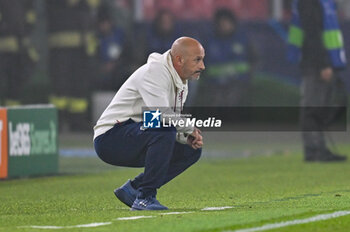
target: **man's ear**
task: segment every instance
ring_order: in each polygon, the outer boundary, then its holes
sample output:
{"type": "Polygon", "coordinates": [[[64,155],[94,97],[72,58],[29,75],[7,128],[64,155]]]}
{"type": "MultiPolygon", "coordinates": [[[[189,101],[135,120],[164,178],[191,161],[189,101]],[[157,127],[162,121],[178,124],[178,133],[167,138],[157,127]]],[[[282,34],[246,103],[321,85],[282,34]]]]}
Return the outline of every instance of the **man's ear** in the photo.
{"type": "Polygon", "coordinates": [[[176,55],[175,60],[177,64],[177,65],[182,66],[184,62],[184,60],[181,56],[177,56],[176,55]]]}

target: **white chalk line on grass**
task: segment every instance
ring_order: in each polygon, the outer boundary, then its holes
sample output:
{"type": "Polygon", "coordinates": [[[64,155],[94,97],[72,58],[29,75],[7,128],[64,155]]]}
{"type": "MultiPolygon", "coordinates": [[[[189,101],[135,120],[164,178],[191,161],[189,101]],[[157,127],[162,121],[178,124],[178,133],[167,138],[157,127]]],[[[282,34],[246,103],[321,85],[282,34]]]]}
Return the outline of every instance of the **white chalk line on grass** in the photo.
{"type": "MultiPolygon", "coordinates": [[[[79,228],[83,228],[96,227],[108,225],[112,224],[112,222],[104,222],[100,223],[95,223],[85,224],[70,226],[54,226],[50,225],[44,226],[33,225],[27,226],[20,226],[17,228],[24,228],[43,229],[60,229],[79,228]]],[[[121,220],[119,221],[126,220],[137,220],[139,219],[154,218],[158,216],[150,216],[140,215],[142,216],[123,217],[121,217],[114,220],[121,220]]],[[[173,212],[161,213],[158,215],[175,215],[184,214],[193,213],[193,211],[190,211],[186,212],[173,212]]]]}
{"type": "Polygon", "coordinates": [[[115,220],[134,220],[148,218],[152,218],[156,216],[133,216],[131,217],[120,217],[115,220]]]}
{"type": "MultiPolygon", "coordinates": [[[[83,228],[96,227],[108,225],[112,224],[112,222],[104,222],[100,223],[94,223],[78,225],[70,226],[50,226],[52,225],[44,226],[33,225],[27,226],[21,226],[18,228],[24,228],[45,229],[57,229],[78,228],[83,228]]],[[[136,220],[141,219],[154,218],[158,216],[148,216],[142,215],[140,216],[124,217],[120,217],[113,220],[117,220],[121,221],[125,220],[136,220]]],[[[207,207],[200,210],[204,211],[219,210],[223,210],[233,208],[232,206],[225,206],[221,207],[207,207]]],[[[172,212],[160,213],[159,215],[163,216],[164,215],[178,215],[185,214],[194,213],[194,211],[186,211],[182,212],[172,212]]]]}
{"type": "MultiPolygon", "coordinates": [[[[135,220],[147,218],[154,218],[158,216],[154,215],[156,216],[148,216],[143,215],[139,216],[125,217],[121,217],[114,219],[117,220],[135,220]]],[[[186,212],[173,212],[161,213],[158,215],[175,215],[184,214],[193,213],[193,211],[190,211],[186,212]]]]}
{"type": "Polygon", "coordinates": [[[195,213],[192,211],[189,211],[185,212],[174,212],[162,213],[159,215],[175,215],[184,214],[195,213]]]}
{"type": "Polygon", "coordinates": [[[95,223],[85,224],[70,226],[39,226],[35,225],[27,226],[21,226],[18,228],[26,228],[43,229],[59,229],[76,228],[85,228],[96,227],[108,225],[112,224],[112,222],[104,222],[100,223],[95,223]]]}
{"type": "Polygon", "coordinates": [[[234,208],[233,206],[224,206],[222,207],[207,207],[200,210],[205,211],[209,211],[218,210],[222,210],[234,208]]]}
{"type": "Polygon", "coordinates": [[[300,219],[288,221],[276,223],[268,224],[258,227],[244,229],[225,231],[226,232],[252,232],[269,230],[279,228],[290,226],[292,225],[305,224],[313,222],[331,219],[343,216],[350,215],[350,211],[338,211],[333,213],[327,214],[322,214],[318,215],[308,218],[304,219],[300,219]]]}

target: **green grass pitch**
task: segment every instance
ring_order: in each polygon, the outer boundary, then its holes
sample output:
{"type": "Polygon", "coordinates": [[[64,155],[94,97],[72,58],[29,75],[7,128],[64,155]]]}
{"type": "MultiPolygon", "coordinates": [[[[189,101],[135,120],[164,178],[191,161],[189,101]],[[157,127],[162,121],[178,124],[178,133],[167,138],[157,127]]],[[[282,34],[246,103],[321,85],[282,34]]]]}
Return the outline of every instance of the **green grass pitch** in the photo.
{"type": "MultiPolygon", "coordinates": [[[[81,174],[68,174],[59,176],[9,180],[0,182],[0,232],[21,231],[134,231],[234,231],[240,229],[253,228],[268,224],[308,218],[318,215],[350,210],[350,173],[349,162],[341,163],[304,163],[300,154],[291,152],[279,155],[240,158],[203,159],[184,173],[162,188],[158,193],[159,201],[169,207],[169,212],[188,212],[184,214],[175,214],[163,215],[164,212],[137,212],[131,211],[114,197],[113,190],[140,172],[142,169],[115,168],[101,163],[98,159],[64,158],[60,163],[70,171],[81,174]],[[92,228],[85,227],[75,228],[75,225],[109,222],[109,224],[92,228]],[[72,164],[89,167],[91,172],[84,174],[72,164]],[[147,216],[146,218],[135,220],[118,220],[119,217],[147,216]],[[33,226],[63,226],[58,229],[41,229],[28,227],[33,226]],[[203,211],[203,208],[230,206],[222,210],[203,211]]],[[[332,219],[282,227],[270,231],[350,231],[350,214],[332,219]]],[[[350,146],[341,146],[341,152],[350,151],[350,146]]]]}

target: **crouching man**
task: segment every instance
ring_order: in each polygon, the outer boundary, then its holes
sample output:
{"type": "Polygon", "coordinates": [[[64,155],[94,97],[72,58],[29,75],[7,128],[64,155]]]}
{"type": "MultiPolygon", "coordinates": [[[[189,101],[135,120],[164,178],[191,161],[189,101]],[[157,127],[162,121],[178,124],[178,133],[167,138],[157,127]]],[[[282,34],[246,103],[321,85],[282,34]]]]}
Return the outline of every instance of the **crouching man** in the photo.
{"type": "MultiPolygon", "coordinates": [[[[105,162],[116,166],[133,167],[144,167],[144,171],[132,180],[128,180],[124,185],[114,191],[117,198],[133,210],[164,210],[169,209],[157,202],[156,195],[159,188],[183,172],[200,158],[203,139],[199,129],[191,127],[174,127],[144,128],[143,123],[142,112],[144,107],[165,107],[169,109],[167,113],[180,113],[188,93],[187,80],[192,79],[199,79],[200,74],[205,68],[203,60],[205,55],[204,47],[196,40],[188,37],[181,37],[174,42],[170,50],[162,54],[154,53],[149,56],[147,63],[134,72],[122,86],[101,116],[94,128],[94,146],[97,154],[105,162]]],[[[153,113],[154,119],[159,116],[157,112],[153,113]]]]}

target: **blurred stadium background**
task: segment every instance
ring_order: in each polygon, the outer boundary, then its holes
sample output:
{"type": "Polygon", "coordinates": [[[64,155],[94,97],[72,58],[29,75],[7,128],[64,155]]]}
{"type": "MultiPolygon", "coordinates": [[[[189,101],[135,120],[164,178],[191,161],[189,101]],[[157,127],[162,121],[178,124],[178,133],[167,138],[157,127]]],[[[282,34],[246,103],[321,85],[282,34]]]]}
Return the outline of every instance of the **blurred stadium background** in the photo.
{"type": "MultiPolygon", "coordinates": [[[[172,18],[165,20],[163,27],[173,27],[174,37],[185,35],[195,37],[205,45],[210,35],[210,30],[216,10],[222,8],[231,10],[237,17],[240,30],[245,33],[254,46],[256,56],[255,61],[254,73],[251,79],[252,87],[249,92],[250,106],[299,106],[299,93],[300,75],[298,67],[289,63],[285,58],[288,24],[291,14],[291,0],[177,0],[173,1],[163,0],[20,0],[11,1],[0,0],[0,105],[5,106],[50,103],[55,105],[59,110],[60,152],[62,162],[69,166],[69,162],[65,162],[63,157],[87,156],[94,157],[92,146],[92,128],[103,109],[128,75],[145,62],[149,53],[155,51],[162,52],[173,42],[173,38],[154,29],[159,24],[161,12],[168,12],[172,18]]],[[[277,152],[283,152],[290,149],[300,149],[298,132],[276,132],[268,134],[261,132],[243,132],[221,133],[219,137],[213,132],[206,135],[207,154],[218,155],[244,155],[277,152]]],[[[345,0],[337,0],[347,53],[350,54],[350,2],[345,0]]],[[[199,87],[208,74],[204,73],[198,84],[190,83],[193,92],[188,103],[195,105],[198,98],[205,98],[206,92],[199,87]]],[[[346,132],[336,133],[337,139],[345,143],[349,137],[346,132]]],[[[350,91],[349,69],[341,74],[350,91]]]]}
{"type": "MultiPolygon", "coordinates": [[[[164,52],[177,37],[184,35],[195,37],[209,50],[209,42],[215,40],[212,31],[216,9],[228,9],[236,15],[240,31],[253,47],[252,70],[249,80],[249,87],[222,83],[222,88],[216,88],[211,96],[205,87],[210,76],[211,59],[205,59],[207,70],[198,82],[190,82],[190,94],[187,105],[201,104],[203,98],[214,104],[224,101],[226,106],[299,106],[300,75],[298,66],[289,63],[286,59],[286,45],[288,26],[291,15],[291,0],[0,0],[0,107],[9,107],[8,115],[14,125],[11,131],[16,140],[14,154],[9,147],[9,180],[0,180],[0,231],[38,231],[37,224],[47,229],[58,229],[83,231],[88,223],[109,221],[109,226],[98,228],[98,232],[114,230],[123,231],[173,231],[224,231],[260,226],[265,223],[287,221],[343,210],[348,214],[350,198],[348,161],[340,164],[304,163],[302,157],[301,133],[296,131],[254,131],[204,132],[203,159],[178,178],[161,189],[160,200],[176,211],[188,211],[186,215],[164,216],[151,212],[147,214],[157,218],[134,221],[117,221],[127,216],[141,216],[136,212],[132,212],[115,199],[111,191],[141,170],[115,167],[102,162],[94,153],[92,140],[94,123],[125,79],[137,68],[144,63],[151,52],[164,52]],[[59,115],[58,157],[56,142],[56,115],[53,109],[38,109],[38,114],[25,113],[26,109],[10,107],[36,104],[54,104],[58,110],[59,115]],[[21,155],[28,146],[28,133],[36,140],[35,152],[21,155]],[[35,175],[55,172],[54,176],[46,176],[39,178],[11,178],[26,177],[30,173],[35,175]],[[206,207],[229,206],[225,211],[202,211],[206,207]],[[232,93],[242,93],[240,101],[234,101],[232,93]],[[215,92],[225,96],[214,100],[215,92]],[[22,117],[26,117],[29,123],[22,123],[22,117]]],[[[350,216],[282,229],[278,231],[350,231],[350,216]]],[[[347,54],[350,55],[350,0],[337,0],[339,13],[347,54]]],[[[332,149],[348,156],[350,152],[350,135],[348,131],[327,133],[327,139],[332,138],[338,143],[332,149]]],[[[4,137],[4,110],[0,109],[0,178],[4,177],[4,137]]],[[[350,92],[349,68],[340,74],[350,92]]]]}

